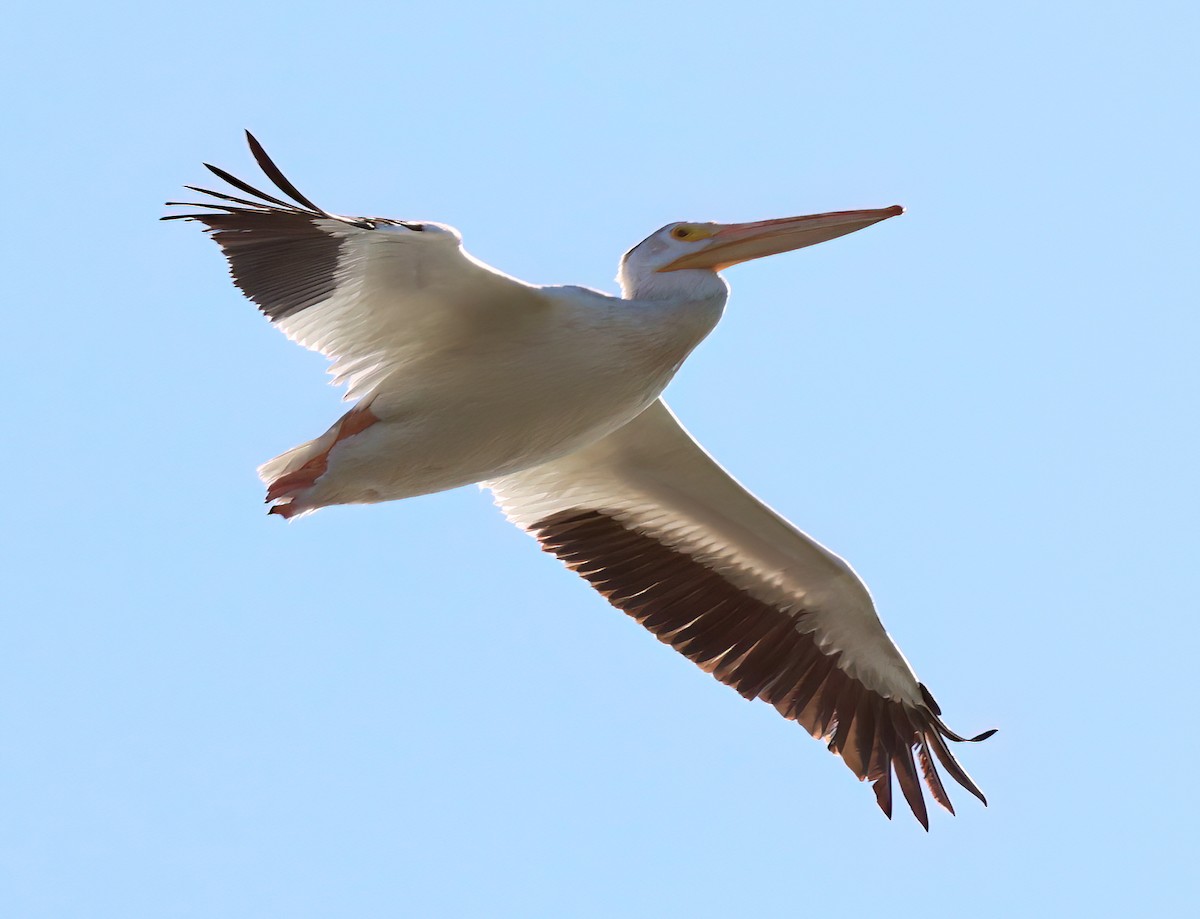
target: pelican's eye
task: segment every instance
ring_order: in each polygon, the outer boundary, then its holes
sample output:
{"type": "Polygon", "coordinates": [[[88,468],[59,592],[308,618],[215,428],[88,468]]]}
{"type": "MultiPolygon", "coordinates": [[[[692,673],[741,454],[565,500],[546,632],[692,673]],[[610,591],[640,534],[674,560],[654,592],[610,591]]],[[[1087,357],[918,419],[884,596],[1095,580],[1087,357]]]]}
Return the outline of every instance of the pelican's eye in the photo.
{"type": "Polygon", "coordinates": [[[696,241],[708,238],[713,235],[713,231],[711,227],[706,225],[686,224],[681,224],[674,227],[671,231],[670,235],[675,239],[683,241],[696,241]]]}

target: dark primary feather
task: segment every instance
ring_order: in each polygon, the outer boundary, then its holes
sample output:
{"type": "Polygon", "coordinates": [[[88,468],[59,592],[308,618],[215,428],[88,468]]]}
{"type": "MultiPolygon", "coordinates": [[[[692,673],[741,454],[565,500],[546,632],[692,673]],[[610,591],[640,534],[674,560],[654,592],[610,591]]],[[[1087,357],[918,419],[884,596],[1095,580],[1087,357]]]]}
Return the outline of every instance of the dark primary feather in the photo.
{"type": "Polygon", "coordinates": [[[252,134],[245,132],[252,154],[268,179],[296,204],[267,193],[217,166],[204,164],[211,172],[251,199],[192,185],[184,187],[214,200],[195,202],[167,202],[168,206],[207,209],[166,216],[163,220],[192,220],[202,223],[226,255],[235,284],[274,322],[326,301],[338,287],[338,271],[346,238],[331,232],[329,220],[362,230],[371,230],[382,224],[421,231],[422,225],[382,218],[346,217],[330,213],[317,206],[289,181],[252,134]]]}
{"type": "MultiPolygon", "coordinates": [[[[183,186],[190,190],[216,198],[255,208],[261,207],[260,203],[204,188],[190,185],[183,186]]],[[[220,207],[211,203],[191,203],[187,206],[210,207],[220,207]]],[[[182,204],[182,202],[166,202],[169,204],[182,204]]],[[[170,216],[161,219],[175,219],[170,216]]]]}
{"type": "Polygon", "coordinates": [[[263,172],[278,188],[297,202],[313,211],[324,212],[296,189],[266,153],[263,147],[251,133],[247,130],[245,134],[252,153],[263,172]]]}
{"type": "MultiPolygon", "coordinates": [[[[802,632],[804,614],[790,614],[746,594],[717,572],[651,536],[631,528],[601,510],[578,508],[560,512],[530,526],[540,543],[588,581],[615,606],[630,615],[661,639],[747,698],[760,698],[828,743],[860,780],[871,780],[879,806],[890,819],[893,773],[912,812],[927,830],[928,817],[914,754],[934,801],[954,813],[934,761],[935,756],[955,780],[986,804],[982,794],[951,754],[943,739],[964,740],[943,725],[936,703],[922,684],[922,702],[913,705],[883,698],[838,667],[840,652],[822,653],[811,633],[802,632]]],[[[970,740],[981,740],[993,733],[989,731],[970,740]]]]}
{"type": "Polygon", "coordinates": [[[202,165],[223,180],[242,191],[262,199],[267,202],[289,210],[299,210],[296,206],[264,192],[252,186],[223,169],[208,163],[203,163],[202,165]]]}

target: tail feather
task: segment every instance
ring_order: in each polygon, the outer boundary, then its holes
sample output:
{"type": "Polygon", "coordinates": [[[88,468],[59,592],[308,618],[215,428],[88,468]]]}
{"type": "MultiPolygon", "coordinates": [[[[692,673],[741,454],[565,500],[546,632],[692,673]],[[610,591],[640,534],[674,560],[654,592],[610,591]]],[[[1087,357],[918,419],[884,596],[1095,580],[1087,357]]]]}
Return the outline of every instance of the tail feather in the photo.
{"type": "Polygon", "coordinates": [[[262,464],[258,469],[259,476],[267,485],[266,501],[273,505],[269,513],[279,514],[287,518],[316,509],[323,502],[312,500],[311,490],[328,469],[330,453],[341,441],[361,433],[379,420],[366,404],[360,404],[341,418],[322,436],[298,446],[262,464]]]}
{"type": "Polygon", "coordinates": [[[261,480],[269,486],[282,477],[299,469],[312,459],[322,454],[331,447],[336,436],[336,428],[315,439],[297,446],[269,460],[258,467],[257,472],[261,480]]]}

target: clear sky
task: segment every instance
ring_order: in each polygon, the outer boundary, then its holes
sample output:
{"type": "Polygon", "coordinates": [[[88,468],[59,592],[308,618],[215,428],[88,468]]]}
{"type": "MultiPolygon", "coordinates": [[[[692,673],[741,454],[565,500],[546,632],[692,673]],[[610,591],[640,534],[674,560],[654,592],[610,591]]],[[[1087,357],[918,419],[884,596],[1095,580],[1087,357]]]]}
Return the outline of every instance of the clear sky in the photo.
{"type": "Polygon", "coordinates": [[[694,3],[21,4],[8,11],[0,44],[7,394],[3,400],[3,648],[0,652],[0,915],[7,917],[592,917],[877,915],[939,917],[1182,915],[1195,904],[1197,461],[1197,15],[1194,3],[694,3]],[[395,504],[327,510],[289,526],[265,515],[255,464],[323,431],[342,409],[317,357],[286,342],[232,288],[217,250],[194,226],[156,222],[183,183],[207,182],[202,159],[249,175],[248,126],[307,195],[331,210],[451,222],[476,256],[530,281],[608,288],[621,252],[671,219],[740,220],[902,203],[907,215],[833,243],[733,269],[727,317],[667,391],[670,403],[709,451],[758,494],[853,564],[872,588],[885,623],[959,731],[1001,730],[960,755],[992,806],[952,789],[960,816],[936,812],[928,835],[904,812],[888,824],[868,789],[794,724],[722,687],[617,612],[507,523],[475,488],[395,504]]]}

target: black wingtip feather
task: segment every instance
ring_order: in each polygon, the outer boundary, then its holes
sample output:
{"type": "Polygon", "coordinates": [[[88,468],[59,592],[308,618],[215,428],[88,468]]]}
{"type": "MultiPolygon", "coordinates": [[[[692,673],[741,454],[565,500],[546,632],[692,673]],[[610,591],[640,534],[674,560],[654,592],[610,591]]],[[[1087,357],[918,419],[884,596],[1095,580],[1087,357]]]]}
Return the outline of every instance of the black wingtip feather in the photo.
{"type": "Polygon", "coordinates": [[[873,783],[872,787],[876,797],[877,803],[887,819],[892,820],[892,773],[889,765],[885,773],[873,783]]]}
{"type": "Polygon", "coordinates": [[[958,784],[965,788],[986,806],[987,802],[986,797],[954,757],[941,736],[935,730],[925,734],[933,752],[942,765],[958,784]]]}
{"type": "Polygon", "coordinates": [[[927,832],[929,829],[928,813],[913,757],[912,745],[914,738],[914,731],[906,716],[901,712],[892,712],[893,722],[902,747],[893,755],[892,764],[902,792],[914,815],[927,832]]]}
{"type": "Polygon", "coordinates": [[[938,717],[935,714],[932,719],[940,734],[948,739],[958,743],[977,743],[986,740],[996,733],[998,729],[990,729],[972,737],[964,737],[953,731],[938,717]]]}
{"type": "Polygon", "coordinates": [[[208,163],[202,163],[203,166],[227,183],[249,194],[253,195],[291,211],[297,210],[294,205],[268,194],[252,186],[223,169],[208,163]]]}
{"type": "Polygon", "coordinates": [[[922,683],[918,683],[919,690],[926,705],[930,708],[934,715],[941,716],[942,713],[940,707],[926,686],[922,683]]]}
{"type": "Polygon", "coordinates": [[[311,210],[327,216],[325,211],[313,203],[306,197],[291,183],[268,155],[263,147],[250,131],[245,130],[246,138],[252,153],[260,167],[267,176],[278,188],[295,201],[311,210]]]}
{"type": "Polygon", "coordinates": [[[918,761],[926,784],[935,800],[952,815],[955,815],[955,810],[943,784],[932,758],[925,736],[921,735],[918,751],[918,761]]]}
{"type": "Polygon", "coordinates": [[[255,208],[262,208],[265,206],[260,202],[252,201],[248,199],[241,198],[206,188],[190,185],[183,186],[192,191],[207,195],[223,200],[249,206],[255,208]]]}

